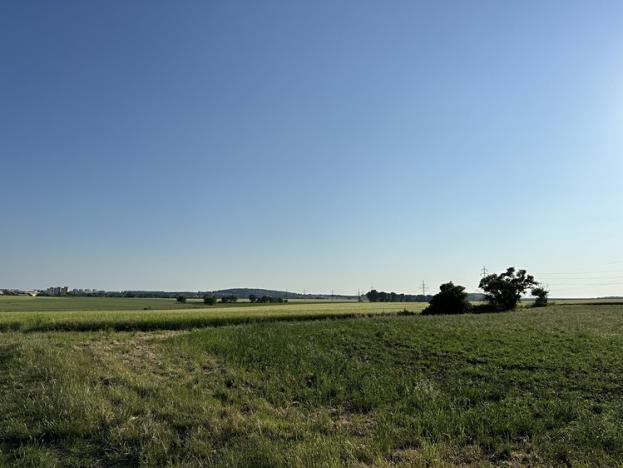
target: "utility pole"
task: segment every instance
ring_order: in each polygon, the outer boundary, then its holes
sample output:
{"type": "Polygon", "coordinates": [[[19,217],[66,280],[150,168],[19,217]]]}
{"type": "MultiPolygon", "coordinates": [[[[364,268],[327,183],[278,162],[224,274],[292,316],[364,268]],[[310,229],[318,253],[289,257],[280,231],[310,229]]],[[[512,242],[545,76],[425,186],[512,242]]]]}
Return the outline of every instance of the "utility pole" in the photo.
{"type": "Polygon", "coordinates": [[[487,267],[483,265],[482,269],[481,270],[481,277],[483,277],[483,279],[486,275],[487,277],[488,272],[487,267]]]}
{"type": "Polygon", "coordinates": [[[425,296],[426,296],[426,292],[427,286],[423,280],[422,283],[422,295],[425,296]]]}

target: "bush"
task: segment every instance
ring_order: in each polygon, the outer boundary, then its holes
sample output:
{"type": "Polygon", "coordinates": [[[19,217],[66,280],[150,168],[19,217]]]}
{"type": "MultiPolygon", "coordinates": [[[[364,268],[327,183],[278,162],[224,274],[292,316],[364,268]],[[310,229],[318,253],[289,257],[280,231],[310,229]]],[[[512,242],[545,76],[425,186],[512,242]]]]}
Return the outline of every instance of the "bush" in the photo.
{"type": "Polygon", "coordinates": [[[475,314],[487,313],[496,312],[496,308],[495,310],[490,304],[486,303],[480,303],[478,304],[472,304],[471,306],[470,313],[475,314]]]}
{"type": "Polygon", "coordinates": [[[547,306],[548,302],[548,297],[549,291],[541,287],[538,287],[531,290],[531,295],[536,297],[533,307],[543,307],[547,306]]]}
{"type": "Polygon", "coordinates": [[[471,304],[467,300],[467,294],[464,287],[459,285],[455,285],[451,282],[440,285],[440,292],[433,296],[429,303],[429,306],[421,313],[425,315],[452,314],[462,314],[470,312],[471,308],[471,304]]]}
{"type": "Polygon", "coordinates": [[[180,295],[176,297],[176,301],[179,303],[186,303],[186,297],[180,295]]]}
{"type": "Polygon", "coordinates": [[[205,295],[203,298],[204,304],[209,305],[215,305],[217,302],[217,297],[213,295],[205,295]]]}

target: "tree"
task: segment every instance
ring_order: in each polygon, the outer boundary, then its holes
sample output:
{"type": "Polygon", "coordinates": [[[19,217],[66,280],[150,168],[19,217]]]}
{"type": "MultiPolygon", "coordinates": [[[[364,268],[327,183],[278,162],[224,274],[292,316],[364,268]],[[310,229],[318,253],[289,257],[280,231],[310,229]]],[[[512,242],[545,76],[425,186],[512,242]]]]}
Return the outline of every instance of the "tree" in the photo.
{"type": "MultiPolygon", "coordinates": [[[[367,293],[365,295],[369,302],[428,302],[432,296],[416,295],[411,295],[402,293],[379,291],[373,289],[367,293]]],[[[359,296],[360,303],[363,297],[359,296]]]]}
{"type": "Polygon", "coordinates": [[[433,296],[429,303],[429,306],[421,313],[425,315],[454,314],[463,314],[469,312],[471,308],[471,304],[467,300],[467,293],[465,293],[465,287],[448,282],[440,286],[440,292],[433,296]]]}
{"type": "Polygon", "coordinates": [[[176,301],[179,303],[185,303],[186,301],[186,297],[180,295],[176,297],[176,301]]]}
{"type": "Polygon", "coordinates": [[[377,290],[373,289],[366,294],[367,299],[368,297],[369,302],[375,302],[379,301],[379,294],[377,290]]]}
{"type": "Polygon", "coordinates": [[[203,298],[204,303],[207,305],[213,305],[217,303],[217,297],[213,295],[205,295],[203,298]]]}
{"type": "Polygon", "coordinates": [[[250,294],[248,298],[251,303],[255,303],[257,300],[258,299],[256,295],[252,294],[250,294]]]}
{"type": "Polygon", "coordinates": [[[506,271],[500,274],[491,274],[481,279],[479,286],[486,293],[486,298],[493,309],[498,311],[511,310],[515,308],[523,293],[531,287],[538,285],[533,276],[527,274],[526,270],[517,270],[513,267],[509,267],[506,271]]]}
{"type": "Polygon", "coordinates": [[[532,296],[536,297],[533,307],[543,307],[547,306],[548,301],[548,297],[549,291],[541,287],[537,287],[532,289],[531,294],[532,296]]]}
{"type": "Polygon", "coordinates": [[[224,303],[232,303],[237,301],[238,300],[237,296],[233,295],[229,295],[221,298],[221,302],[224,303]]]}

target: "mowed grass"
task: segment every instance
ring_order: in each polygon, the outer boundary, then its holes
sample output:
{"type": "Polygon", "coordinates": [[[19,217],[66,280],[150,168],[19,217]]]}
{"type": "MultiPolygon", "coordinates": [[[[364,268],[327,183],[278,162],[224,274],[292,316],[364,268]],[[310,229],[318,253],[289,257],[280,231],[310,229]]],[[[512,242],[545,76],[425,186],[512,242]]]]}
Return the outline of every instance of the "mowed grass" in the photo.
{"type": "MultiPolygon", "coordinates": [[[[0,312],[0,330],[39,331],[86,331],[109,330],[123,331],[174,330],[248,323],[260,321],[329,319],[330,318],[342,319],[374,314],[395,313],[407,309],[414,312],[420,311],[425,307],[426,303],[374,303],[340,302],[268,304],[254,304],[205,306],[179,310],[144,310],[134,308],[129,310],[114,310],[119,306],[116,301],[145,303],[143,299],[127,299],[109,298],[102,304],[111,304],[111,310],[82,310],[83,298],[64,298],[63,310],[45,310],[38,302],[33,312],[27,309],[29,298],[24,298],[18,312],[0,312]],[[71,299],[77,301],[72,304],[71,299]]],[[[167,305],[176,303],[172,298],[167,305]]],[[[10,310],[10,307],[5,305],[5,309],[10,310]]]]}
{"type": "Polygon", "coordinates": [[[43,466],[105,466],[114,465],[319,466],[491,464],[582,465],[618,466],[623,460],[623,307],[616,305],[565,306],[498,314],[454,316],[385,316],[335,320],[258,323],[191,330],[138,332],[0,332],[0,464],[43,466]]]}

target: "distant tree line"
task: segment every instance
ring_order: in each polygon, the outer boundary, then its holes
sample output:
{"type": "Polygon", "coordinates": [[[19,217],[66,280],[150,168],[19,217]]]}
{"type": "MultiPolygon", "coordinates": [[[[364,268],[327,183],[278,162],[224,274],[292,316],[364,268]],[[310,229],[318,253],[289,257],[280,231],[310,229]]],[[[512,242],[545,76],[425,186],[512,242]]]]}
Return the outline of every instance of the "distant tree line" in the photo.
{"type": "MultiPolygon", "coordinates": [[[[213,305],[219,302],[217,296],[211,294],[207,294],[203,296],[203,302],[208,305],[213,305]]],[[[238,301],[238,297],[234,295],[228,295],[220,298],[220,303],[234,303],[238,301]]],[[[183,295],[177,295],[175,300],[179,303],[186,303],[187,297],[183,295]]]]}
{"type": "Polygon", "coordinates": [[[378,291],[374,289],[365,294],[367,299],[371,302],[426,302],[430,300],[432,296],[426,295],[418,295],[400,294],[393,292],[378,291]]]}
{"type": "Polygon", "coordinates": [[[13,290],[6,289],[2,289],[0,292],[2,295],[11,296],[15,296],[22,295],[25,293],[21,293],[17,291],[13,290]]]}
{"type": "MultiPolygon", "coordinates": [[[[213,294],[207,294],[203,296],[203,302],[208,305],[213,305],[220,301],[218,300],[217,296],[213,294]]],[[[220,302],[221,303],[234,303],[238,301],[238,297],[234,295],[229,295],[221,297],[220,302]]]]}
{"type": "Polygon", "coordinates": [[[248,298],[251,303],[287,303],[288,301],[289,300],[282,298],[284,297],[275,297],[264,295],[260,297],[257,296],[253,294],[252,294],[248,296],[248,298]]]}
{"type": "Polygon", "coordinates": [[[178,291],[103,291],[105,290],[96,291],[72,290],[67,293],[68,296],[83,297],[112,297],[135,298],[173,298],[177,299],[178,296],[183,296],[189,299],[201,299],[205,293],[200,292],[178,291]]]}
{"type": "MultiPolygon", "coordinates": [[[[219,299],[225,296],[234,295],[238,297],[248,297],[248,291],[266,291],[268,290],[241,288],[237,289],[218,291],[158,291],[136,290],[113,291],[99,290],[69,290],[66,294],[67,296],[82,297],[111,297],[134,298],[162,298],[177,299],[178,296],[184,296],[187,300],[196,299],[201,300],[207,295],[214,295],[219,299]]],[[[275,298],[282,297],[285,301],[289,298],[322,300],[339,298],[346,299],[357,299],[358,296],[318,294],[304,294],[281,291],[268,291],[268,293],[253,292],[255,296],[261,298],[265,296],[275,298]]],[[[24,291],[8,289],[0,289],[6,295],[23,295],[28,294],[24,291]]],[[[37,291],[37,295],[46,296],[45,291],[37,291]]]]}

